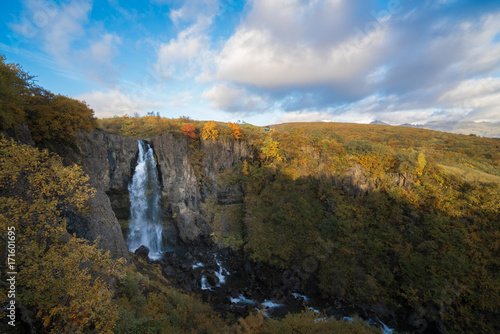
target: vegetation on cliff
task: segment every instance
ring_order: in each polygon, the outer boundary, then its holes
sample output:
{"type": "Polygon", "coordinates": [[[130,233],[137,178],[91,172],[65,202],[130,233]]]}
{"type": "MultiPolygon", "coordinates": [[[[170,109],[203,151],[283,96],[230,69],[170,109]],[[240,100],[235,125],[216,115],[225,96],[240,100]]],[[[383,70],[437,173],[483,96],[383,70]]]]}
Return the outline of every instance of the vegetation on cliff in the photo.
{"type": "MultiPolygon", "coordinates": [[[[221,188],[240,186],[245,190],[242,203],[223,205],[214,198],[206,198],[205,209],[209,213],[215,242],[243,250],[254,259],[283,267],[298,268],[318,279],[321,292],[330,298],[365,305],[381,304],[413,317],[444,323],[450,333],[498,331],[500,303],[500,140],[391,126],[325,123],[304,123],[277,125],[268,131],[252,125],[194,121],[188,118],[168,119],[151,114],[144,117],[119,117],[97,121],[102,129],[123,135],[144,138],[170,132],[179,138],[184,135],[189,142],[191,162],[201,185],[209,183],[203,174],[202,141],[244,140],[254,153],[220,175],[217,181],[221,188]]],[[[69,212],[85,210],[87,200],[93,192],[79,166],[63,166],[60,157],[2,138],[0,142],[0,227],[4,236],[12,225],[16,232],[16,266],[19,272],[16,299],[24,306],[35,311],[36,326],[55,332],[160,332],[166,329],[201,332],[282,332],[300,328],[305,331],[371,331],[358,323],[320,322],[310,313],[290,316],[281,321],[265,319],[259,313],[231,323],[217,316],[197,299],[170,288],[161,274],[136,259],[127,267],[113,261],[94,245],[66,233],[66,217],[69,212]]],[[[23,123],[28,124],[36,143],[71,142],[79,129],[92,129],[95,124],[92,111],[82,102],[48,92],[34,84],[33,79],[17,65],[9,64],[0,58],[0,130],[8,132],[23,123]]],[[[3,289],[0,295],[2,304],[8,300],[3,289]]],[[[2,267],[2,279],[8,269],[2,267]]],[[[5,264],[7,252],[1,253],[5,264]]]]}
{"type": "MultiPolygon", "coordinates": [[[[243,184],[246,190],[243,204],[220,205],[215,199],[207,202],[216,241],[236,248],[243,248],[254,259],[285,267],[298,267],[319,278],[321,291],[332,298],[367,305],[381,303],[396,310],[432,321],[442,321],[450,332],[494,332],[500,306],[500,219],[500,140],[410,128],[370,125],[323,123],[299,123],[273,126],[270,131],[247,125],[241,127],[242,135],[257,154],[253,159],[245,159],[219,177],[219,186],[223,188],[243,184]],[[221,216],[235,218],[219,220],[221,216]]],[[[194,122],[188,119],[172,120],[150,116],[141,118],[113,118],[100,121],[100,125],[107,130],[119,129],[119,133],[126,135],[134,124],[134,136],[161,134],[153,125],[155,121],[177,133],[189,137],[193,164],[202,164],[199,140],[236,140],[225,124],[194,122]],[[188,134],[178,130],[189,123],[193,127],[188,134]]]]}
{"type": "Polygon", "coordinates": [[[6,62],[5,56],[0,55],[0,131],[14,129],[21,124],[27,124],[29,128],[34,141],[38,144],[43,144],[47,142],[58,143],[72,143],[78,130],[92,130],[96,125],[93,111],[84,102],[61,95],[56,95],[36,85],[34,77],[25,72],[20,65],[6,62]]]}
{"type": "Polygon", "coordinates": [[[84,211],[88,198],[93,195],[93,190],[87,186],[88,178],[78,166],[64,167],[60,157],[26,145],[21,145],[1,137],[0,143],[0,224],[3,253],[2,262],[13,266],[2,267],[2,279],[10,278],[8,272],[15,272],[15,299],[3,288],[0,293],[0,304],[5,305],[13,300],[36,311],[36,316],[47,329],[56,332],[87,333],[91,330],[102,333],[110,333],[118,316],[117,311],[112,302],[113,292],[112,282],[121,276],[123,261],[112,261],[107,253],[103,253],[96,245],[67,234],[66,215],[70,212],[84,211]],[[7,256],[7,231],[13,231],[15,249],[13,261],[5,261],[7,256]]]}
{"type": "MultiPolygon", "coordinates": [[[[5,135],[16,136],[18,127],[27,124],[37,145],[51,148],[59,144],[71,144],[77,131],[93,129],[95,122],[92,111],[82,102],[51,93],[35,85],[31,76],[24,72],[19,65],[8,64],[2,56],[0,62],[0,173],[0,281],[3,287],[0,291],[0,305],[9,305],[14,300],[16,307],[15,329],[45,333],[231,333],[275,333],[296,331],[307,332],[377,333],[377,329],[357,320],[350,322],[330,320],[318,321],[321,316],[310,312],[289,316],[282,321],[265,319],[262,312],[239,319],[223,319],[197,298],[172,288],[157,266],[149,265],[133,255],[131,263],[125,264],[123,259],[115,260],[97,247],[98,241],[91,243],[67,232],[67,217],[89,209],[88,202],[94,192],[80,166],[70,165],[56,154],[7,139],[5,135]],[[15,269],[15,297],[7,287],[15,269]],[[15,262],[12,261],[9,243],[15,242],[15,262]]],[[[199,149],[199,134],[205,124],[184,118],[174,121],[149,116],[149,118],[124,118],[108,122],[109,127],[118,126],[117,132],[123,131],[132,136],[161,133],[165,125],[176,134],[191,137],[191,150],[199,149]],[[157,126],[147,125],[153,119],[157,126]]],[[[214,123],[205,129],[211,141],[225,136],[237,140],[247,136],[237,124],[222,125],[214,123]]],[[[0,312],[0,329],[10,331],[12,327],[6,324],[6,306],[0,312]]]]}

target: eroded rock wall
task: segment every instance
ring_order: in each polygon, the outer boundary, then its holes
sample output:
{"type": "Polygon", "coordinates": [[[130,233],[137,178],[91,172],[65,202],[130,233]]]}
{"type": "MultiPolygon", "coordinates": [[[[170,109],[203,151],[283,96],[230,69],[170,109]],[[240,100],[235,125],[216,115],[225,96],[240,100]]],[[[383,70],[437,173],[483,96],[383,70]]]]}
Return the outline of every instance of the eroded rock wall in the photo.
{"type": "MultiPolygon", "coordinates": [[[[252,155],[246,142],[223,139],[215,141],[202,139],[200,146],[202,158],[199,162],[203,176],[195,174],[193,154],[189,147],[189,139],[181,135],[166,133],[153,138],[143,139],[153,146],[160,175],[162,195],[161,204],[165,235],[171,244],[180,240],[189,244],[201,237],[207,237],[211,234],[210,218],[203,209],[203,204],[208,197],[216,198],[220,204],[231,204],[242,202],[244,194],[241,185],[230,188],[220,188],[216,181],[220,173],[252,155]]],[[[132,179],[138,152],[137,139],[122,137],[99,129],[87,134],[79,134],[78,145],[85,159],[83,164],[98,192],[106,192],[107,198],[99,203],[107,207],[106,202],[110,202],[115,218],[128,220],[130,208],[128,193],[128,185],[132,179]]],[[[81,228],[81,233],[89,234],[88,229],[81,228]]],[[[124,248],[119,245],[110,248],[124,248]]],[[[99,229],[92,224],[94,231],[99,229]]],[[[89,225],[81,223],[80,226],[89,225]]]]}
{"type": "Polygon", "coordinates": [[[129,252],[119,223],[113,209],[126,215],[129,206],[127,186],[131,179],[138,151],[137,140],[112,134],[97,129],[89,133],[80,133],[77,138],[77,144],[82,156],[81,163],[85,172],[89,175],[91,184],[96,190],[96,194],[89,202],[90,209],[86,214],[68,216],[68,227],[69,231],[94,242],[100,236],[99,246],[105,250],[109,250],[114,258],[124,257],[129,259],[129,252]],[[115,203],[110,202],[111,198],[115,203]]]}
{"type": "Polygon", "coordinates": [[[205,216],[203,210],[203,203],[207,197],[228,196],[243,198],[243,194],[240,189],[220,189],[215,181],[220,173],[242,160],[249,157],[250,151],[246,142],[230,140],[201,140],[201,152],[203,156],[201,163],[201,171],[203,178],[196,174],[193,165],[193,161],[189,147],[189,141],[184,135],[177,138],[172,134],[168,133],[156,137],[151,140],[157,157],[162,180],[162,202],[164,206],[164,211],[167,215],[166,221],[171,221],[174,226],[166,226],[171,231],[176,230],[180,239],[184,242],[191,242],[202,236],[209,236],[211,232],[210,217],[205,216]]]}
{"type": "Polygon", "coordinates": [[[102,130],[97,129],[87,134],[80,133],[77,139],[79,148],[85,156],[94,178],[99,181],[100,188],[105,191],[127,189],[128,184],[131,180],[137,158],[138,150],[138,146],[137,139],[125,137],[109,133],[102,130]]]}

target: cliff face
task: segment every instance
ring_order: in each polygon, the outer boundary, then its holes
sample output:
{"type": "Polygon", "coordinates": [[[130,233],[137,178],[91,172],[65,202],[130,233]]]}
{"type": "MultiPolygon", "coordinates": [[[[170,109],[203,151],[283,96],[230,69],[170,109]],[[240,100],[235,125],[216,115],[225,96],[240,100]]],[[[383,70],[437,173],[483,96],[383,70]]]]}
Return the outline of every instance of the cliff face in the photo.
{"type": "Polygon", "coordinates": [[[105,191],[127,189],[127,185],[131,180],[138,152],[138,145],[136,139],[124,137],[97,129],[87,134],[80,134],[77,139],[79,148],[85,155],[93,175],[99,182],[101,189],[105,191]]]}
{"type": "MultiPolygon", "coordinates": [[[[161,185],[161,195],[162,217],[166,239],[171,243],[179,241],[192,242],[201,237],[208,237],[212,231],[210,221],[203,209],[205,198],[210,197],[219,198],[219,202],[227,201],[231,203],[242,201],[243,193],[241,188],[219,188],[215,181],[220,173],[239,161],[250,156],[250,150],[245,142],[229,140],[201,141],[201,151],[204,157],[200,160],[205,181],[201,183],[195,172],[188,139],[183,136],[177,138],[169,132],[149,139],[144,139],[154,148],[161,185]]],[[[109,210],[112,206],[114,223],[109,226],[109,233],[101,238],[110,243],[106,248],[117,254],[128,252],[116,218],[127,220],[130,214],[130,206],[128,194],[128,185],[131,181],[137,160],[138,148],[137,140],[116,135],[100,130],[95,130],[88,134],[79,134],[78,145],[85,158],[83,164],[91,178],[92,184],[97,188],[99,200],[95,203],[100,205],[104,213],[109,216],[109,210]]],[[[91,240],[98,231],[102,231],[103,224],[96,222],[97,215],[91,222],[80,217],[78,223],[72,225],[74,229],[91,240]]]]}
{"type": "Polygon", "coordinates": [[[91,241],[100,236],[99,246],[105,250],[109,250],[114,258],[122,257],[129,258],[129,252],[124,237],[113,208],[117,208],[119,212],[127,211],[129,206],[127,186],[132,176],[132,172],[138,152],[137,141],[130,138],[126,138],[96,129],[90,133],[80,133],[77,138],[77,143],[83,157],[81,161],[84,170],[90,177],[90,182],[97,192],[95,196],[89,202],[90,209],[88,213],[76,216],[68,217],[68,230],[91,241]]]}
{"type": "Polygon", "coordinates": [[[157,158],[157,162],[162,182],[161,192],[163,217],[166,224],[166,234],[171,237],[171,242],[175,240],[177,234],[182,241],[187,242],[193,241],[202,234],[202,231],[208,232],[206,222],[199,213],[201,206],[201,199],[197,179],[189,155],[188,140],[183,137],[177,139],[170,133],[155,137],[151,141],[157,158]]]}
{"type": "Polygon", "coordinates": [[[191,242],[201,236],[207,236],[211,234],[210,218],[203,214],[203,203],[208,196],[217,196],[224,193],[230,193],[237,197],[243,195],[240,191],[232,189],[219,189],[215,181],[220,173],[229,168],[235,163],[249,156],[249,150],[246,143],[228,140],[208,141],[202,140],[201,149],[203,156],[201,163],[205,182],[199,182],[192,164],[193,160],[190,155],[188,139],[184,137],[176,138],[171,134],[165,134],[156,137],[151,140],[155,151],[162,180],[162,200],[167,220],[173,223],[166,228],[172,232],[177,231],[180,239],[185,242],[191,242]]]}

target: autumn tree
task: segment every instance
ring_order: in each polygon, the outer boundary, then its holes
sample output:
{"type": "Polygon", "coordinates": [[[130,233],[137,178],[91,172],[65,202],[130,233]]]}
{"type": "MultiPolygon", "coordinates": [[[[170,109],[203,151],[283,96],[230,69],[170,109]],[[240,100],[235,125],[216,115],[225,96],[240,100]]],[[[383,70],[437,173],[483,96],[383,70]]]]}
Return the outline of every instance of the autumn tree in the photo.
{"type": "Polygon", "coordinates": [[[268,137],[264,142],[261,151],[265,156],[267,161],[277,160],[279,162],[283,160],[282,152],[281,151],[279,142],[270,137],[268,137]]]}
{"type": "Polygon", "coordinates": [[[34,77],[25,72],[18,64],[8,63],[5,62],[6,58],[2,55],[0,55],[0,129],[7,129],[23,121],[24,119],[24,111],[23,109],[24,99],[28,94],[28,90],[32,83],[34,77]]]}
{"type": "Polygon", "coordinates": [[[208,121],[210,122],[206,122],[202,130],[202,138],[205,140],[209,139],[213,140],[217,140],[217,139],[219,135],[219,130],[217,124],[213,121],[208,121]]]}
{"type": "Polygon", "coordinates": [[[233,123],[228,123],[228,125],[231,129],[232,130],[231,135],[232,136],[236,139],[243,139],[243,133],[241,129],[237,124],[233,123]]]}
{"type": "Polygon", "coordinates": [[[26,111],[28,124],[32,133],[33,138],[37,141],[55,141],[70,142],[74,139],[78,130],[85,130],[90,131],[94,128],[96,124],[93,110],[89,108],[85,102],[80,101],[61,95],[55,95],[41,88],[32,89],[32,93],[27,100],[26,111]]]}
{"type": "MultiPolygon", "coordinates": [[[[36,316],[50,332],[81,333],[95,332],[111,333],[118,315],[112,301],[113,291],[110,285],[114,277],[120,277],[123,260],[112,261],[107,253],[97,249],[96,243],[91,244],[67,233],[65,216],[70,212],[77,212],[85,209],[87,201],[95,192],[88,184],[88,177],[84,175],[80,166],[64,167],[60,157],[48,153],[26,145],[18,145],[13,141],[0,137],[0,229],[5,236],[8,228],[16,230],[16,270],[18,274],[16,283],[17,293],[16,300],[36,310],[36,316]]],[[[5,306],[7,296],[3,295],[0,302],[5,306]]]]}
{"type": "Polygon", "coordinates": [[[188,123],[184,125],[181,128],[182,133],[187,137],[192,139],[196,138],[195,129],[195,128],[192,124],[188,123]]]}

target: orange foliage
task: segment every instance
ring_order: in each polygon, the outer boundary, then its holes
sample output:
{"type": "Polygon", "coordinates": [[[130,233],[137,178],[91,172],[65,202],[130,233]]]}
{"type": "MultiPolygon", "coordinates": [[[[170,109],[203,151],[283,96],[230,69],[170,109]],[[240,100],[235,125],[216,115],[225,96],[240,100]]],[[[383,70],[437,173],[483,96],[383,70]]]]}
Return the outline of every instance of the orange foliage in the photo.
{"type": "Polygon", "coordinates": [[[183,126],[182,126],[181,130],[184,135],[192,139],[193,139],[196,137],[195,132],[195,128],[192,124],[188,123],[183,126]]]}
{"type": "Polygon", "coordinates": [[[241,129],[237,124],[233,123],[228,123],[228,125],[232,130],[232,131],[231,135],[236,139],[242,139],[243,137],[243,133],[241,129]]]}

